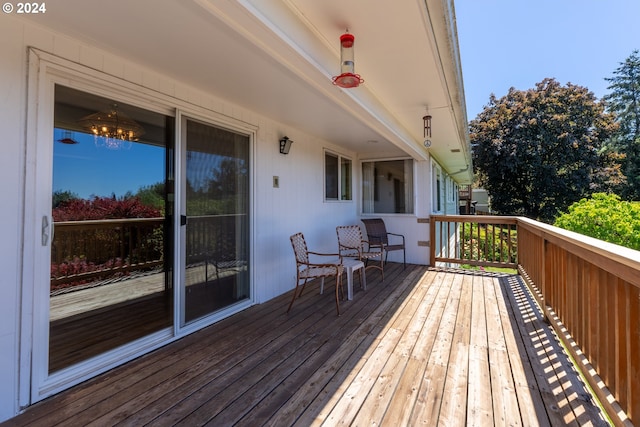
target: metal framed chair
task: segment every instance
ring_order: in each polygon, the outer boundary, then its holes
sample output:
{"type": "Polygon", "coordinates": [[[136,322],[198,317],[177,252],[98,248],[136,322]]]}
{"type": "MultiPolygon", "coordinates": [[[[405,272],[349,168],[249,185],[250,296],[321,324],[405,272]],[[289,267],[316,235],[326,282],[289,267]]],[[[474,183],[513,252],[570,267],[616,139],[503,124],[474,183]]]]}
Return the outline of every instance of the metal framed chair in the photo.
{"type": "Polygon", "coordinates": [[[402,250],[403,252],[403,267],[406,268],[406,260],[405,237],[399,234],[387,232],[384,221],[380,218],[372,218],[370,219],[361,219],[365,226],[369,242],[373,246],[381,246],[382,250],[385,254],[385,263],[387,262],[388,252],[402,250]],[[394,236],[394,243],[390,244],[389,236],[394,236]]]}
{"type": "Polygon", "coordinates": [[[325,277],[335,277],[336,283],[336,288],[335,297],[337,314],[340,315],[339,298],[340,291],[340,297],[344,298],[341,279],[344,269],[339,260],[339,254],[328,254],[309,251],[302,233],[296,233],[290,237],[296,261],[296,268],[297,272],[296,279],[296,286],[294,290],[293,296],[286,313],[290,311],[295,299],[301,296],[305,286],[310,279],[321,278],[321,288],[323,288],[325,277]],[[319,257],[332,257],[333,262],[321,263],[311,263],[310,256],[319,257]],[[300,286],[300,292],[297,291],[300,286]]]}
{"type": "Polygon", "coordinates": [[[365,240],[363,238],[360,226],[356,225],[340,226],[336,227],[340,257],[348,257],[357,259],[365,262],[365,270],[368,268],[375,268],[380,270],[382,275],[382,280],[384,280],[384,267],[383,252],[380,246],[376,247],[365,240]],[[368,261],[377,258],[381,261],[379,265],[368,265],[368,261]]]}

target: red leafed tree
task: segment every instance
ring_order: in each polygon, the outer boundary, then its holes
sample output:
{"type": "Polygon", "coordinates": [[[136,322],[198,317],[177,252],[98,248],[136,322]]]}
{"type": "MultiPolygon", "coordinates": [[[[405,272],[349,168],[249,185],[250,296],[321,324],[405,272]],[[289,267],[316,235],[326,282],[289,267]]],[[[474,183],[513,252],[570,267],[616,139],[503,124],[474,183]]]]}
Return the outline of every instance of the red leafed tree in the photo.
{"type": "Polygon", "coordinates": [[[162,217],[161,210],[151,206],[143,205],[138,197],[117,198],[109,197],[99,197],[95,196],[90,199],[80,199],[76,198],[63,201],[51,211],[55,222],[109,219],[140,218],[145,218],[162,217]]]}
{"type": "MultiPolygon", "coordinates": [[[[137,270],[143,270],[162,260],[163,250],[162,227],[155,222],[147,224],[125,221],[119,221],[112,227],[105,227],[61,228],[57,230],[52,247],[51,278],[51,291],[57,291],[63,288],[73,288],[91,281],[128,276],[133,270],[124,267],[134,265],[142,265],[137,270]]],[[[72,197],[53,201],[54,205],[52,212],[54,222],[102,220],[130,220],[137,218],[162,218],[163,214],[160,209],[142,203],[138,196],[126,196],[121,198],[92,196],[89,200],[72,197]]]]}

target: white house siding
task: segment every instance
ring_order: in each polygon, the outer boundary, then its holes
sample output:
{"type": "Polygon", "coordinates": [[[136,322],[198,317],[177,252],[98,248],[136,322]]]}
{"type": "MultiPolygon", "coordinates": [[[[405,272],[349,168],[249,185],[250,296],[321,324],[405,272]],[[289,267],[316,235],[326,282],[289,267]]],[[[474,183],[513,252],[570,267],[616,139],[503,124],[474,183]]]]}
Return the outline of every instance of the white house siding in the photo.
{"type": "Polygon", "coordinates": [[[20,286],[21,276],[20,272],[21,258],[23,168],[24,151],[26,75],[26,58],[23,37],[25,30],[21,25],[8,19],[4,19],[0,28],[0,100],[2,107],[0,121],[2,156],[0,156],[0,180],[3,184],[3,209],[0,209],[0,255],[0,287],[2,294],[0,301],[0,419],[5,419],[15,414],[17,409],[18,359],[20,304],[21,291],[20,286]]]}
{"type": "MultiPolygon", "coordinates": [[[[439,212],[434,204],[437,192],[436,185],[433,178],[429,181],[426,181],[429,189],[429,205],[428,212],[439,215],[457,215],[459,212],[459,197],[457,185],[453,177],[445,172],[438,163],[434,160],[429,162],[430,166],[427,173],[430,177],[434,177],[436,169],[441,172],[439,188],[440,188],[440,208],[439,212]]],[[[429,245],[435,245],[436,254],[441,254],[444,248],[449,247],[456,247],[455,240],[457,237],[454,229],[450,231],[448,236],[429,236],[429,245]],[[447,247],[446,241],[449,242],[447,247]]],[[[428,260],[423,264],[429,264],[428,260]]],[[[440,233],[439,228],[436,233],[440,233]]]]}
{"type": "MultiPolygon", "coordinates": [[[[369,218],[379,217],[383,218],[388,232],[405,235],[406,263],[429,264],[429,247],[425,246],[429,239],[429,224],[425,222],[419,222],[418,218],[428,218],[431,211],[431,172],[430,161],[420,161],[414,160],[414,214],[367,214],[362,216],[369,218]]],[[[388,260],[394,262],[402,262],[402,254],[399,250],[388,254],[388,260]]]]}
{"type": "Polygon", "coordinates": [[[445,208],[445,215],[455,215],[459,214],[459,199],[458,188],[455,182],[451,176],[446,176],[446,186],[444,194],[445,200],[444,204],[445,208]]]}
{"type": "MultiPolygon", "coordinates": [[[[89,45],[4,15],[0,29],[0,93],[3,109],[0,121],[3,137],[0,161],[0,178],[3,183],[4,208],[0,212],[2,291],[0,302],[0,421],[14,416],[28,397],[24,382],[19,388],[20,370],[28,371],[29,365],[20,366],[20,346],[25,353],[30,350],[30,342],[20,342],[22,327],[28,332],[31,313],[28,302],[32,296],[31,286],[23,286],[23,231],[34,224],[25,194],[27,110],[28,47],[32,47],[134,84],[146,91],[175,99],[178,106],[214,116],[223,115],[256,127],[253,170],[253,274],[255,285],[254,301],[259,304],[294,287],[295,268],[288,235],[303,231],[311,248],[323,251],[335,251],[337,247],[335,226],[359,222],[359,165],[357,155],[327,141],[319,140],[301,130],[271,121],[262,115],[198,90],[161,74],[89,45]],[[323,151],[325,147],[354,161],[353,202],[323,202],[323,151]],[[290,154],[285,156],[278,152],[278,140],[285,134],[294,141],[290,154]],[[279,188],[272,188],[273,176],[279,176],[279,188]]],[[[408,228],[399,227],[401,232],[411,233],[408,228]]]]}

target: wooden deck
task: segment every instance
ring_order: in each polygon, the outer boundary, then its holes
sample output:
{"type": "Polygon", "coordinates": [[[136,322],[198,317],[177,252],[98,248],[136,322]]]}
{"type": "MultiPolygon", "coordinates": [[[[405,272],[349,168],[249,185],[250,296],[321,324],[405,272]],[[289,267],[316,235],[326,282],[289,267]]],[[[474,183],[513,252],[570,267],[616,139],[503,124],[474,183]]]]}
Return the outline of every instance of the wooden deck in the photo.
{"type": "Polygon", "coordinates": [[[249,309],[114,370],[35,405],[5,424],[41,426],[110,425],[213,425],[283,426],[292,425],[414,425],[473,426],[510,425],[514,426],[607,425],[549,327],[544,322],[519,276],[465,273],[389,264],[382,284],[379,272],[367,272],[367,291],[360,290],[356,274],[354,301],[342,301],[340,318],[336,316],[331,282],[323,295],[317,295],[317,287],[306,288],[305,295],[295,303],[289,316],[285,314],[291,293],[249,309]]]}

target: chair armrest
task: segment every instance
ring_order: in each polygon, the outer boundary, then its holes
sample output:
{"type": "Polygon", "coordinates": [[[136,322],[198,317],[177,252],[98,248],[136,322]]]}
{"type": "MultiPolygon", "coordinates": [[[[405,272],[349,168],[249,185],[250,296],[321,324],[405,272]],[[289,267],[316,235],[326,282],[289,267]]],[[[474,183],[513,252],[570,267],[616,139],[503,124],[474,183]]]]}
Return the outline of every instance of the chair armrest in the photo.
{"type": "Polygon", "coordinates": [[[372,248],[380,248],[383,252],[385,246],[383,242],[381,241],[378,243],[372,243],[366,240],[361,241],[366,244],[369,250],[372,248]]]}
{"type": "Polygon", "coordinates": [[[340,259],[336,257],[335,261],[337,262],[333,263],[301,263],[299,264],[305,266],[318,267],[333,267],[341,265],[340,259]]]}
{"type": "Polygon", "coordinates": [[[329,264],[334,262],[339,264],[340,260],[340,253],[321,253],[310,251],[306,252],[309,256],[309,261],[315,266],[322,264],[329,264]],[[327,260],[328,256],[332,259],[327,260]]]}
{"type": "Polygon", "coordinates": [[[361,249],[361,247],[359,246],[347,246],[343,244],[339,244],[339,251],[344,250],[342,249],[349,250],[355,250],[360,251],[361,249]]]}
{"type": "Polygon", "coordinates": [[[340,255],[337,253],[321,253],[310,251],[309,251],[306,253],[318,256],[328,256],[337,257],[340,255]]]}
{"type": "Polygon", "coordinates": [[[335,270],[336,274],[340,274],[343,270],[342,262],[339,258],[335,260],[337,262],[331,263],[300,263],[298,264],[298,268],[300,268],[300,266],[308,267],[321,268],[335,268],[335,270]]]}
{"type": "Polygon", "coordinates": [[[339,243],[339,247],[340,259],[341,260],[344,258],[349,258],[357,256],[357,258],[361,258],[362,248],[358,246],[353,247],[344,245],[339,243]]]}
{"type": "Polygon", "coordinates": [[[404,235],[402,235],[394,233],[389,233],[389,232],[386,234],[396,236],[402,238],[402,241],[404,245],[405,239],[404,235]]]}

